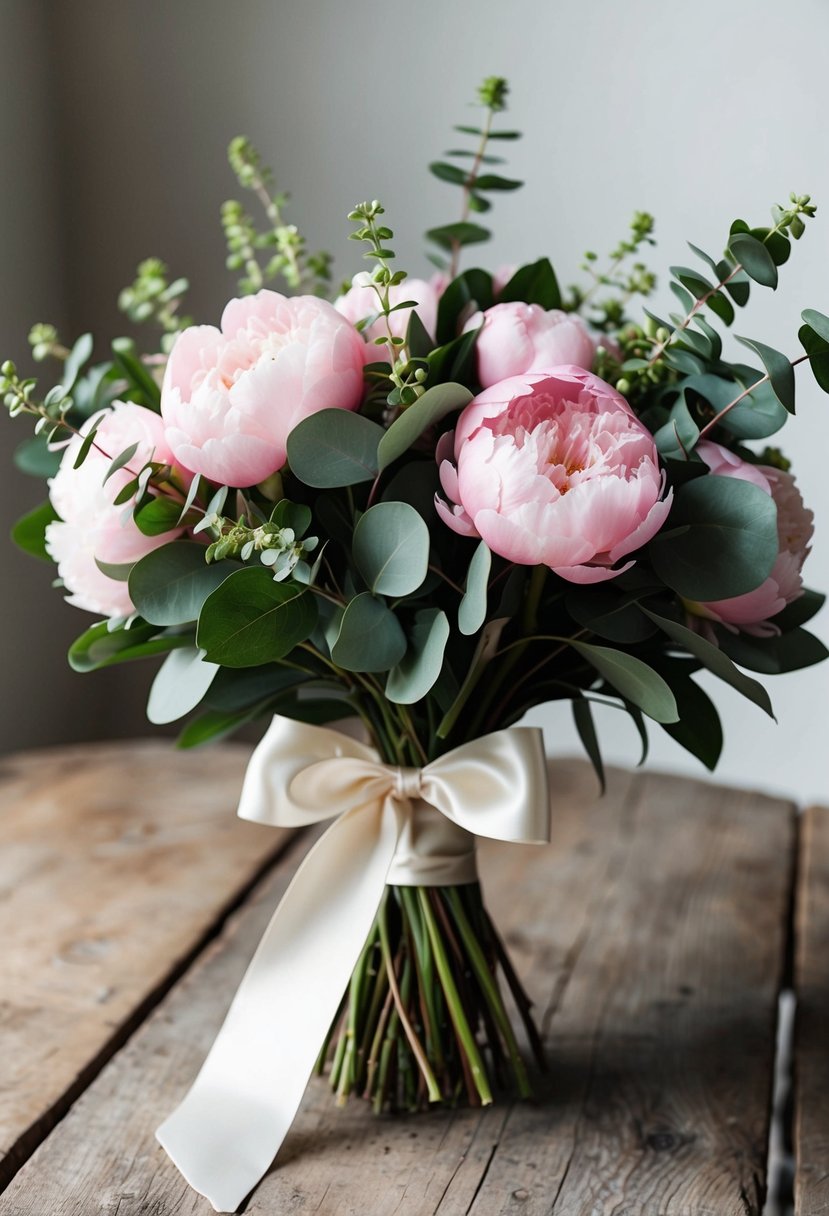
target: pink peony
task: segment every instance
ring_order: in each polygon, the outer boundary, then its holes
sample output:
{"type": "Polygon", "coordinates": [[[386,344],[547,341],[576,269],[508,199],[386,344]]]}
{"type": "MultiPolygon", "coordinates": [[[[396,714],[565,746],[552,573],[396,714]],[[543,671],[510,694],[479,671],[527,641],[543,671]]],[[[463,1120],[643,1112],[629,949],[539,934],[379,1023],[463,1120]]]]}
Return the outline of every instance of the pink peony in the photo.
{"type": "MultiPolygon", "coordinates": [[[[445,284],[441,285],[441,276],[437,275],[430,281],[407,278],[404,282],[389,289],[390,302],[392,306],[411,300],[417,302],[414,310],[432,339],[436,333],[438,301],[445,284]]],[[[335,301],[334,308],[354,325],[378,311],[378,298],[372,285],[369,272],[362,272],[354,276],[351,287],[335,301]]],[[[412,309],[402,309],[389,316],[389,326],[393,336],[405,337],[412,309]]],[[[362,332],[369,343],[378,337],[386,337],[388,333],[385,320],[379,319],[362,332]]],[[[369,359],[379,360],[386,357],[387,349],[376,345],[368,354],[369,359]]]]}
{"type": "Polygon", "coordinates": [[[735,632],[739,630],[755,636],[772,636],[780,631],[770,620],[787,605],[799,597],[803,590],[801,572],[813,533],[813,513],[806,508],[793,477],[788,473],[769,466],[752,465],[716,443],[703,440],[696,449],[713,474],[738,478],[752,483],[771,495],[776,505],[779,552],[771,572],[759,587],[742,595],[712,602],[687,605],[693,613],[721,623],[735,632]]]}
{"type": "Polygon", "coordinates": [[[456,431],[443,436],[438,447],[441,482],[452,506],[437,498],[436,507],[442,519],[459,534],[482,537],[494,552],[518,564],[545,564],[571,582],[591,583],[613,578],[634,563],[613,570],[612,565],[650,540],[662,526],[670,510],[672,494],[663,497],[665,478],[660,472],[654,439],[614,388],[577,366],[564,366],[511,378],[483,391],[462,412],[456,431]]]}
{"type": "MultiPolygon", "coordinates": [[[[150,410],[133,403],[116,401],[99,425],[95,443],[79,470],[73,467],[83,438],[75,436],[64,450],[60,468],[49,484],[51,502],[61,519],[46,528],[46,548],[58,565],[58,572],[68,592],[67,602],[102,616],[128,616],[133,610],[126,582],[110,578],[99,569],[95,559],[114,565],[131,564],[171,539],[174,533],[149,538],[140,532],[129,513],[132,502],[114,506],[114,498],[150,458],[169,464],[173,458],[167,447],[161,418],[150,410]],[[110,461],[137,441],[140,446],[126,468],[117,471],[103,484],[110,461]]],[[[99,415],[85,422],[81,435],[89,432],[99,415]]]]}
{"type": "Polygon", "coordinates": [[[285,464],[287,437],[297,422],[324,408],[356,409],[362,400],[363,342],[350,325],[325,301],[309,296],[287,297],[265,289],[250,297],[231,300],[223,312],[220,330],[212,326],[194,326],[179,334],[168,361],[162,392],[162,408],[167,442],[178,464],[215,482],[241,488],[261,482],[285,464]]]}
{"type": "Polygon", "coordinates": [[[495,305],[484,312],[473,315],[466,324],[465,330],[476,329],[483,324],[477,343],[478,378],[483,387],[487,388],[509,378],[564,365],[573,365],[589,369],[595,357],[595,344],[584,322],[578,315],[556,310],[545,311],[541,306],[519,302],[507,302],[495,305]]]}

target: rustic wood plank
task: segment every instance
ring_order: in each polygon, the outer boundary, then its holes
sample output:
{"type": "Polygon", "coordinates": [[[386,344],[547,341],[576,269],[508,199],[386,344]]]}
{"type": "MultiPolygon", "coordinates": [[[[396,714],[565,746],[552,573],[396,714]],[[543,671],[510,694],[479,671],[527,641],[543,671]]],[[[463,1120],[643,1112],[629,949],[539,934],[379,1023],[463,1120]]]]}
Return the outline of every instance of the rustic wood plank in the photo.
{"type": "MultiPolygon", "coordinates": [[[[762,1197],[776,999],[784,952],[785,922],[793,844],[793,808],[787,803],[676,779],[611,773],[609,796],[596,801],[591,772],[578,761],[553,765],[556,839],[551,849],[483,848],[482,866],[491,906],[541,1012],[553,1063],[536,1103],[376,1120],[357,1102],[338,1112],[322,1082],[314,1082],[276,1165],[247,1203],[247,1215],[340,1216],[488,1216],[495,1213],[637,1216],[759,1213],[762,1197]]],[[[153,1129],[180,1097],[213,1038],[227,1004],[301,849],[295,849],[268,878],[217,941],[106,1068],[22,1170],[0,1200],[0,1216],[92,1216],[96,1213],[208,1216],[211,1207],[189,1190],[152,1139],[153,1129]]]]}
{"type": "Polygon", "coordinates": [[[829,808],[819,807],[808,810],[802,818],[798,892],[796,908],[796,939],[795,986],[797,1001],[794,1057],[795,1083],[795,1216],[824,1216],[829,1209],[829,808]]]}
{"type": "Polygon", "coordinates": [[[0,1041],[3,1061],[0,1088],[0,1181],[7,1178],[93,1074],[124,1039],[229,907],[234,905],[286,839],[271,831],[238,821],[233,814],[250,748],[235,745],[202,754],[176,752],[166,743],[135,742],[34,752],[4,759],[0,765],[0,939],[3,945],[0,967],[0,1041]]]}

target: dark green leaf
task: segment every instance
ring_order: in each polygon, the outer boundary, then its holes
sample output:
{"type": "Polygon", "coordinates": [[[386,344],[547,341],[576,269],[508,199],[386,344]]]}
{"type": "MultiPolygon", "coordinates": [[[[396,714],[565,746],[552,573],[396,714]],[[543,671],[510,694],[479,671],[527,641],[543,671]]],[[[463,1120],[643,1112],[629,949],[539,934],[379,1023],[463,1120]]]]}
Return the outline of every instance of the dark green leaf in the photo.
{"type": "Polygon", "coordinates": [[[260,711],[260,706],[245,710],[233,712],[210,710],[199,716],[184,726],[176,742],[177,748],[186,749],[201,746],[227,736],[247,723],[255,719],[260,711]]]}
{"type": "Polygon", "coordinates": [[[494,302],[492,278],[488,272],[473,268],[458,276],[449,284],[441,295],[438,305],[437,324],[437,340],[440,347],[450,342],[456,335],[462,315],[464,320],[471,310],[487,310],[494,302]]]}
{"type": "Polygon", "coordinates": [[[565,607],[575,622],[600,637],[619,644],[636,644],[653,635],[656,627],[643,614],[635,601],[639,593],[625,595],[601,586],[575,587],[565,595],[565,607]]]}
{"type": "Polygon", "coordinates": [[[604,794],[606,787],[606,780],[600,748],[593,718],[590,702],[585,697],[577,697],[571,702],[574,721],[581,741],[596,773],[602,794],[604,794]]]}
{"type": "Polygon", "coordinates": [[[428,230],[425,236],[441,247],[450,251],[457,245],[464,246],[489,240],[491,234],[488,230],[478,225],[463,221],[459,221],[450,224],[428,230]]]}
{"type": "Polygon", "coordinates": [[[467,382],[476,378],[476,363],[475,348],[480,328],[464,332],[456,339],[434,350],[429,356],[429,372],[428,381],[430,385],[449,382],[467,382]]]}
{"type": "Polygon", "coordinates": [[[794,600],[783,609],[774,619],[774,623],[784,632],[805,624],[815,616],[822,608],[827,600],[825,595],[807,588],[794,600]]]}
{"type": "Polygon", "coordinates": [[[294,428],[288,436],[287,447],[288,459],[292,472],[307,485],[316,488],[330,488],[352,485],[374,479],[378,471],[377,456],[378,445],[384,434],[382,427],[361,415],[343,409],[325,409],[307,417],[294,428]]]}
{"type": "Polygon", "coordinates": [[[820,337],[829,345],[829,317],[816,310],[810,309],[806,309],[801,314],[802,320],[820,337]]]}
{"type": "Polygon", "coordinates": [[[459,185],[465,185],[467,178],[467,173],[461,168],[445,162],[434,162],[429,165],[430,172],[438,179],[459,185]]]}
{"type": "MultiPolygon", "coordinates": [[[[219,562],[208,566],[205,559],[206,547],[190,541],[174,541],[150,552],[134,565],[129,581],[130,598],[138,611],[149,622],[155,625],[178,625],[196,621],[207,598],[238,566],[230,562],[219,562]]],[[[264,572],[266,578],[272,577],[264,572]]]]}
{"type": "Polygon", "coordinates": [[[650,544],[649,551],[654,570],[665,583],[684,598],[696,601],[711,601],[739,595],[758,587],[770,572],[778,553],[777,512],[772,498],[757,486],[737,478],[706,474],[679,487],[666,527],[650,544]]]}
{"type": "Polygon", "coordinates": [[[312,512],[307,505],[294,503],[286,499],[282,499],[274,507],[269,520],[280,528],[291,529],[296,539],[302,538],[310,527],[312,520],[312,512]]]}
{"type": "Polygon", "coordinates": [[[492,174],[484,174],[476,177],[474,184],[476,190],[487,191],[512,191],[518,189],[524,185],[523,181],[512,179],[508,179],[498,175],[492,174]]]}
{"type": "Polygon", "coordinates": [[[697,683],[686,674],[674,676],[668,675],[669,667],[666,672],[676,699],[680,717],[677,723],[663,724],[663,729],[678,743],[698,759],[711,771],[715,769],[721,754],[723,743],[723,734],[720,718],[712,701],[697,683]]]}
{"type": "Polygon", "coordinates": [[[536,262],[520,268],[508,281],[499,294],[499,302],[521,301],[530,304],[536,304],[548,311],[560,308],[562,303],[560,290],[554,270],[548,258],[542,258],[536,262]]]}
{"type": "Polygon", "coordinates": [[[136,351],[134,342],[128,338],[117,338],[111,343],[116,363],[131,385],[131,390],[138,398],[140,403],[157,412],[160,408],[160,388],[147,368],[142,362],[136,351]]]}
{"type": "Polygon", "coordinates": [[[11,539],[21,550],[33,556],[49,561],[53,561],[45,547],[45,531],[49,524],[59,519],[50,502],[46,501],[19,519],[13,526],[11,532],[11,539]]]}
{"type": "Polygon", "coordinates": [[[425,359],[435,347],[435,341],[425,328],[417,312],[413,310],[408,320],[406,343],[412,359],[425,359]]]}
{"type": "Polygon", "coordinates": [[[694,656],[710,671],[750,700],[770,716],[774,717],[768,693],[762,685],[738,670],[724,652],[699,634],[676,621],[659,615],[646,608],[642,609],[676,644],[694,656]]]}
{"type": "Polygon", "coordinates": [[[729,244],[729,250],[751,278],[762,285],[774,289],[778,282],[778,275],[775,263],[766,246],[749,233],[738,232],[731,237],[729,244]]]}
{"type": "Polygon", "coordinates": [[[69,665],[73,670],[84,673],[120,663],[164,654],[179,647],[192,646],[192,635],[161,632],[154,626],[135,621],[129,629],[123,628],[111,630],[106,620],[92,626],[71,645],[68,654],[69,665]]]}
{"type": "Polygon", "coordinates": [[[223,712],[236,713],[278,696],[308,681],[310,677],[306,673],[278,664],[268,664],[257,667],[240,669],[234,668],[220,668],[205,698],[205,703],[210,709],[223,712]]]}
{"type": "Polygon", "coordinates": [[[462,385],[452,382],[437,385],[426,391],[417,401],[402,412],[380,439],[377,452],[379,470],[383,470],[407,451],[421,435],[451,412],[462,409],[472,400],[472,393],[462,385]]]}
{"type": "Polygon", "coordinates": [[[658,722],[674,722],[678,720],[676,704],[670,688],[661,676],[641,660],[626,652],[572,640],[568,643],[576,650],[627,700],[658,722]]]}
{"type": "Polygon", "coordinates": [[[311,634],[317,618],[316,604],[312,594],[291,583],[278,583],[262,568],[251,567],[237,570],[206,599],[199,618],[196,643],[205,651],[208,660],[231,668],[252,667],[280,660],[311,634]]]}
{"type": "Polygon", "coordinates": [[[758,354],[769,377],[769,382],[776,397],[789,413],[795,413],[795,379],[794,370],[788,357],[780,352],[756,340],[737,336],[739,342],[753,350],[758,354]]]}
{"type": "Polygon", "coordinates": [[[331,656],[334,663],[348,671],[373,672],[390,670],[402,660],[407,648],[406,636],[394,613],[379,599],[365,591],[349,602],[341,619],[338,635],[331,648],[331,656]]]}
{"type": "Polygon", "coordinates": [[[816,382],[823,391],[829,393],[829,343],[825,339],[807,324],[799,328],[798,338],[801,344],[809,357],[809,365],[816,382]]]}
{"type": "Polygon", "coordinates": [[[782,634],[761,638],[742,633],[734,634],[724,629],[719,631],[720,645],[737,664],[762,674],[781,674],[811,666],[825,660],[829,652],[821,640],[803,628],[794,628],[782,634]]]}
{"type": "Polygon", "coordinates": [[[134,518],[139,531],[143,534],[149,536],[156,536],[178,529],[180,525],[179,520],[181,509],[181,504],[164,497],[160,496],[153,498],[135,514],[134,518]]]}

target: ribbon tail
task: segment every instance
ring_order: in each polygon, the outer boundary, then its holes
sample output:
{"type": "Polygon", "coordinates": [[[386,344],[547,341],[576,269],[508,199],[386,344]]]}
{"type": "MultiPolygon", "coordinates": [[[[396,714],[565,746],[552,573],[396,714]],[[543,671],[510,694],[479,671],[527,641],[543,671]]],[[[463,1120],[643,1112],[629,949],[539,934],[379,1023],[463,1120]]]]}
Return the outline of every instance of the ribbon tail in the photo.
{"type": "Polygon", "coordinates": [[[217,1212],[233,1212],[268,1170],[294,1118],[325,1037],[376,915],[398,836],[397,817],[380,804],[374,812],[365,806],[338,818],[308,854],[281,901],[239,987],[225,1021],[194,1084],[176,1111],[157,1129],[156,1136],[189,1184],[208,1199],[217,1212]]]}

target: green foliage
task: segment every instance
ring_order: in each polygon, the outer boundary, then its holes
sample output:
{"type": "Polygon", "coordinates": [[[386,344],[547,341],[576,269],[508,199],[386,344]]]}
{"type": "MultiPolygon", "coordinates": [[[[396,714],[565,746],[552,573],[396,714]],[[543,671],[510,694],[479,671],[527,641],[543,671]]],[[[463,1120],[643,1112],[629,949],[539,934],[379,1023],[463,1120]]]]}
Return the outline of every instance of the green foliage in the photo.
{"type": "Polygon", "coordinates": [[[47,501],[39,505],[16,522],[11,531],[11,537],[14,543],[22,550],[31,555],[48,561],[52,560],[46,549],[45,542],[45,532],[49,524],[59,518],[51,504],[47,501]]]}
{"type": "Polygon", "coordinates": [[[655,670],[633,655],[626,652],[579,641],[573,639],[568,643],[590,663],[619,694],[657,722],[670,723],[678,720],[676,703],[669,685],[655,670]]]}
{"type": "Polygon", "coordinates": [[[188,646],[171,651],[161,665],[152,684],[147,705],[147,718],[153,724],[165,724],[175,721],[189,713],[199,705],[220,668],[214,664],[205,662],[203,652],[195,647],[188,646]]]}
{"type": "Polygon", "coordinates": [[[407,409],[393,422],[380,439],[377,450],[378,470],[382,471],[408,451],[421,436],[450,413],[461,409],[472,400],[472,392],[462,385],[455,383],[444,383],[427,390],[422,397],[407,409]]]}
{"type": "Polygon", "coordinates": [[[135,564],[129,576],[130,597],[138,612],[149,622],[156,625],[172,626],[195,622],[206,600],[235,568],[232,563],[207,565],[204,546],[185,540],[170,543],[152,551],[135,564]]]}
{"type": "Polygon", "coordinates": [[[208,661],[232,668],[252,667],[280,660],[308,638],[316,625],[317,611],[313,595],[295,584],[275,582],[265,569],[252,567],[237,570],[223,581],[204,601],[199,617],[196,640],[208,661]]]}
{"type": "Polygon", "coordinates": [[[291,471],[306,485],[322,489],[355,485],[375,478],[379,470],[378,446],[385,433],[382,427],[361,415],[346,410],[330,409],[320,411],[305,418],[289,433],[287,448],[288,460],[291,471]]]}
{"type": "Polygon", "coordinates": [[[406,636],[395,615],[382,600],[369,592],[362,592],[350,601],[340,619],[336,637],[331,647],[331,656],[334,663],[345,670],[355,672],[380,672],[389,670],[402,660],[407,648],[406,636]]]}
{"type": "Polygon", "coordinates": [[[485,541],[480,541],[470,562],[467,574],[465,592],[458,609],[458,628],[463,635],[470,635],[477,633],[485,621],[488,601],[488,583],[492,562],[492,555],[485,541]]]}
{"type": "Polygon", "coordinates": [[[522,301],[529,304],[536,304],[547,311],[562,308],[562,298],[556,275],[548,258],[543,258],[516,271],[499,293],[499,302],[522,301]]]}
{"type": "Polygon", "coordinates": [[[442,610],[433,607],[419,610],[415,615],[411,629],[406,653],[390,671],[385,685],[385,694],[393,703],[411,705],[421,701],[433,688],[441,673],[445,651],[451,632],[448,619],[442,610]]]}
{"type": "Polygon", "coordinates": [[[112,622],[104,621],[91,626],[71,645],[68,654],[68,661],[74,671],[84,673],[129,661],[160,656],[178,648],[192,645],[192,634],[169,630],[162,630],[139,619],[135,619],[128,624],[112,628],[112,622]]]}
{"type": "Polygon", "coordinates": [[[606,780],[600,747],[591,708],[590,702],[586,697],[578,696],[573,699],[571,703],[574,721],[581,741],[596,773],[602,794],[606,789],[606,780]]]}
{"type": "Polygon", "coordinates": [[[179,278],[169,282],[168,269],[164,262],[157,258],[149,258],[139,263],[133,283],[122,290],[118,298],[118,307],[136,324],[152,323],[163,331],[162,348],[169,352],[177,333],[193,324],[193,318],[179,314],[178,310],[189,287],[187,279],[179,278]]]}
{"type": "Polygon", "coordinates": [[[372,507],[361,516],[354,530],[352,550],[355,567],[371,592],[396,598],[404,597],[417,590],[425,578],[428,569],[430,540],[428,529],[421,516],[412,506],[404,502],[384,501],[372,507]]]}

